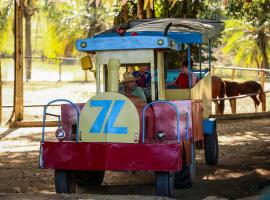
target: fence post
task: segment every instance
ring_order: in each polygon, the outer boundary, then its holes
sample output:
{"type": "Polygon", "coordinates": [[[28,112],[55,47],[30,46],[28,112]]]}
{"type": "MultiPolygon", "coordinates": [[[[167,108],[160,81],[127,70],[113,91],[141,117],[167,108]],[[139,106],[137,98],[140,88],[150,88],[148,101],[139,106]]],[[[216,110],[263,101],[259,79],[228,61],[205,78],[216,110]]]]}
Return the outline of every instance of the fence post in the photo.
{"type": "Polygon", "coordinates": [[[236,114],[236,105],[237,99],[231,99],[230,102],[233,115],[234,114],[236,114]]]}
{"type": "MultiPolygon", "coordinates": [[[[264,91],[265,76],[265,73],[262,69],[259,73],[259,78],[260,76],[259,80],[260,78],[260,83],[263,90],[264,91]]],[[[264,93],[263,98],[262,107],[262,111],[265,112],[266,110],[266,96],[264,93]]]]}
{"type": "Polygon", "coordinates": [[[59,77],[58,82],[61,82],[62,70],[62,60],[60,57],[59,62],[59,77]]]}
{"type": "Polygon", "coordinates": [[[215,70],[216,68],[214,66],[210,69],[212,69],[211,75],[214,75],[215,74],[215,70]]]}
{"type": "Polygon", "coordinates": [[[1,56],[0,59],[0,125],[2,121],[2,77],[1,62],[1,56]]]}
{"type": "Polygon", "coordinates": [[[87,72],[89,71],[85,70],[84,69],[85,81],[86,83],[88,80],[87,72]]]}
{"type": "Polygon", "coordinates": [[[234,80],[235,78],[235,74],[236,70],[234,68],[232,71],[232,75],[231,79],[234,80]]]}

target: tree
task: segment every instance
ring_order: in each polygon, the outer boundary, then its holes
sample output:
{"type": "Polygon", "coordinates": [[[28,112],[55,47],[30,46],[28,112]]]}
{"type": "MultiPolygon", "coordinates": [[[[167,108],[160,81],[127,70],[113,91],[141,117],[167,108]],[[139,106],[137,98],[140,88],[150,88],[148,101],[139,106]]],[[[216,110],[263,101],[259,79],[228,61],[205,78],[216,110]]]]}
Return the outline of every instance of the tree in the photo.
{"type": "Polygon", "coordinates": [[[13,45],[13,41],[8,41],[9,33],[10,31],[11,33],[13,28],[12,26],[13,22],[12,11],[13,0],[7,1],[0,0],[0,39],[1,37],[0,44],[0,53],[3,54],[8,54],[12,55],[13,51],[13,49],[9,47],[11,46],[9,42],[12,42],[13,45]]]}
{"type": "Polygon", "coordinates": [[[37,8],[36,5],[36,0],[26,0],[24,1],[23,2],[23,7],[25,22],[25,57],[26,57],[25,61],[26,77],[26,81],[30,80],[31,78],[32,59],[32,52],[31,31],[32,27],[31,23],[31,19],[35,12],[37,8]]]}
{"type": "Polygon", "coordinates": [[[47,13],[47,29],[44,33],[44,52],[45,56],[52,57],[63,56],[70,56],[74,55],[75,51],[74,44],[77,39],[83,37],[88,37],[93,35],[108,28],[112,23],[111,17],[107,14],[111,12],[101,4],[98,8],[95,0],[79,0],[75,1],[71,1],[67,2],[48,1],[43,7],[43,11],[47,13]]]}
{"type": "MultiPolygon", "coordinates": [[[[252,39],[255,43],[254,48],[257,48],[259,50],[261,58],[261,63],[258,65],[264,68],[269,69],[269,59],[268,54],[269,56],[270,41],[269,43],[270,35],[270,0],[242,0],[236,1],[230,0],[227,4],[227,8],[226,8],[228,16],[243,21],[243,23],[248,23],[248,27],[252,26],[253,31],[252,32],[252,39]]],[[[249,30],[247,27],[244,31],[246,34],[249,30]]],[[[235,34],[229,34],[228,36],[233,36],[235,34]]],[[[226,39],[230,41],[230,38],[226,39]]],[[[252,56],[256,58],[256,55],[252,56]]],[[[244,48],[244,46],[241,47],[244,48]]],[[[231,30],[234,31],[236,30],[231,30]]]]}
{"type": "Polygon", "coordinates": [[[224,37],[224,43],[225,45],[223,49],[224,53],[233,53],[234,57],[235,57],[235,61],[238,65],[251,67],[255,67],[259,68],[264,66],[262,66],[262,61],[263,59],[261,54],[260,49],[257,43],[258,31],[251,23],[243,20],[238,20],[232,19],[226,21],[226,27],[223,35],[224,37]]]}

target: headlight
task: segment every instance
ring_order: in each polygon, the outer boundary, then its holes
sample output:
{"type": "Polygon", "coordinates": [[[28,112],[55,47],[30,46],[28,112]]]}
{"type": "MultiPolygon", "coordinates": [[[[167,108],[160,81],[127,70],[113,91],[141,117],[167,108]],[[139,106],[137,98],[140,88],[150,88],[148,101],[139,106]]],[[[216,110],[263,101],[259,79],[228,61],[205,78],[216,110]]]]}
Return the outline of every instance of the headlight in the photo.
{"type": "Polygon", "coordinates": [[[157,139],[162,140],[164,140],[166,136],[166,134],[164,132],[160,131],[156,134],[157,139]]]}
{"type": "Polygon", "coordinates": [[[64,140],[66,138],[66,134],[65,130],[60,128],[61,129],[57,129],[55,133],[56,138],[60,141],[64,140]]]}

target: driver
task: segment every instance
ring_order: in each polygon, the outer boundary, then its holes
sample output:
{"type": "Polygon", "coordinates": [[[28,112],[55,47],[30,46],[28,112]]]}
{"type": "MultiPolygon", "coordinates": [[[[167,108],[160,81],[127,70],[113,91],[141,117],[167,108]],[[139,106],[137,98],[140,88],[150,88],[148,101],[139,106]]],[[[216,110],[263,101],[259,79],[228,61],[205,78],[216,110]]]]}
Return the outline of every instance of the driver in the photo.
{"type": "Polygon", "coordinates": [[[131,95],[136,96],[143,100],[144,101],[146,101],[146,98],[144,93],[141,87],[137,87],[136,80],[136,79],[131,73],[127,72],[125,74],[124,72],[123,78],[124,78],[122,82],[124,85],[124,93],[128,95],[131,95]]]}

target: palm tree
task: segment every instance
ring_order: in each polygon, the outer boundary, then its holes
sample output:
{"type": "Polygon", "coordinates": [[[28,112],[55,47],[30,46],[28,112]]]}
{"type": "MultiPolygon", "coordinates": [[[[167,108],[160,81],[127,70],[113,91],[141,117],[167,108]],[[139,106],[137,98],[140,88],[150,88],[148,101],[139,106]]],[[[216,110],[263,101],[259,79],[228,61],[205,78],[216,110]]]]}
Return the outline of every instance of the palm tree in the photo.
{"type": "Polygon", "coordinates": [[[266,68],[269,66],[268,58],[267,54],[270,55],[269,40],[270,37],[269,32],[269,28],[267,31],[267,26],[258,26],[260,27],[255,26],[251,23],[244,20],[239,20],[234,19],[230,20],[227,20],[225,24],[226,26],[223,36],[225,37],[223,41],[225,45],[224,49],[224,53],[234,53],[235,62],[239,65],[251,67],[266,68]]]}
{"type": "Polygon", "coordinates": [[[247,28],[242,27],[246,35],[244,36],[250,36],[250,38],[254,43],[254,48],[259,49],[258,59],[260,62],[258,66],[264,68],[269,69],[269,49],[270,43],[269,45],[270,29],[270,0],[239,0],[237,1],[229,0],[226,8],[227,12],[227,15],[235,19],[239,19],[238,23],[235,24],[235,26],[241,26],[241,22],[247,25],[247,28]]]}
{"type": "Polygon", "coordinates": [[[75,53],[74,44],[77,38],[88,37],[93,35],[109,27],[112,23],[112,17],[108,16],[109,10],[102,5],[97,8],[96,0],[72,0],[68,2],[55,2],[49,1],[44,7],[45,12],[46,10],[48,20],[47,21],[47,29],[44,33],[44,51],[45,56],[51,57],[62,56],[71,56],[75,53]]]}

